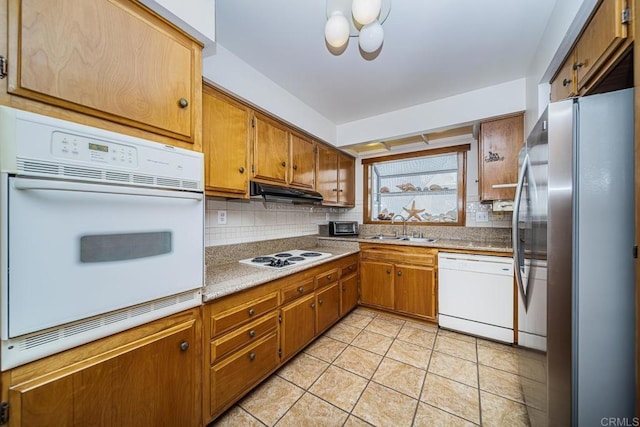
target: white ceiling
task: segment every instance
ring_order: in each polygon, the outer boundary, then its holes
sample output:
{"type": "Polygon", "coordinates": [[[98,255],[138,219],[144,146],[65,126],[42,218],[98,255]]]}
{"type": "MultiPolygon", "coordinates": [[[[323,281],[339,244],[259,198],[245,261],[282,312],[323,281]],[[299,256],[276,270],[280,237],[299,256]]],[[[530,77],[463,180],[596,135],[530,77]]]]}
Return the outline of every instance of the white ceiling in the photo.
{"type": "Polygon", "coordinates": [[[216,0],[216,42],[337,125],[525,77],[556,0],[392,0],[390,13],[383,25],[385,33],[384,43],[376,58],[364,59],[358,47],[357,38],[350,38],[346,50],[340,55],[331,54],[324,40],[324,27],[326,20],[326,0],[216,0]]]}

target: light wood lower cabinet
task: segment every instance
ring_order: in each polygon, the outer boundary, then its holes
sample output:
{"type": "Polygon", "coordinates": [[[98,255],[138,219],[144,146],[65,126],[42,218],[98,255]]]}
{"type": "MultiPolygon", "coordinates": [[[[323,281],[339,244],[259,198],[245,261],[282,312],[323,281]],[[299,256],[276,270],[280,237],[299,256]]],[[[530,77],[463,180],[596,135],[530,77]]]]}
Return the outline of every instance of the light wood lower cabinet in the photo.
{"type": "Polygon", "coordinates": [[[256,287],[209,302],[204,305],[205,326],[204,330],[205,368],[203,406],[203,424],[208,424],[301,350],[356,305],[358,254],[353,254],[256,287]],[[348,292],[341,291],[343,285],[347,287],[348,292]],[[343,298],[345,293],[349,294],[349,298],[343,298]]]}
{"type": "Polygon", "coordinates": [[[437,320],[437,250],[412,246],[361,244],[360,281],[360,304],[379,308],[433,321],[437,320]]]}
{"type": "Polygon", "coordinates": [[[90,425],[147,426],[168,425],[197,426],[201,424],[200,399],[201,334],[200,307],[132,329],[2,373],[3,395],[7,396],[10,407],[9,426],[85,426],[90,425]]]}

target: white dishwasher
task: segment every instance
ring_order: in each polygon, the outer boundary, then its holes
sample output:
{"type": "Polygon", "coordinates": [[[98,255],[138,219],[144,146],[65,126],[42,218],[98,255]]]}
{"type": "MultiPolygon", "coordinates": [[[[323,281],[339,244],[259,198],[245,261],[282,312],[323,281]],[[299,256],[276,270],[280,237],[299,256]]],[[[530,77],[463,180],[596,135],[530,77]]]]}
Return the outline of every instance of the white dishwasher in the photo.
{"type": "Polygon", "coordinates": [[[439,326],[446,328],[509,343],[514,343],[513,321],[514,293],[513,259],[508,257],[473,255],[439,252],[438,257],[438,280],[439,326]]]}

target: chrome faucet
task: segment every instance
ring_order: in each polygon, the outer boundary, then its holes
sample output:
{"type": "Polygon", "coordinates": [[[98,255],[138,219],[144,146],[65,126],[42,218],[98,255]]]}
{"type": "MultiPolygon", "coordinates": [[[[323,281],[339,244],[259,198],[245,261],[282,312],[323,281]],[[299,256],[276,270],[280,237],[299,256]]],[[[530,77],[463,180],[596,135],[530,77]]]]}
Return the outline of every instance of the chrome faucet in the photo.
{"type": "Polygon", "coordinates": [[[399,214],[395,214],[391,220],[391,223],[393,226],[395,218],[399,217],[402,219],[403,223],[403,232],[402,237],[406,237],[407,235],[407,219],[403,216],[399,214]]]}

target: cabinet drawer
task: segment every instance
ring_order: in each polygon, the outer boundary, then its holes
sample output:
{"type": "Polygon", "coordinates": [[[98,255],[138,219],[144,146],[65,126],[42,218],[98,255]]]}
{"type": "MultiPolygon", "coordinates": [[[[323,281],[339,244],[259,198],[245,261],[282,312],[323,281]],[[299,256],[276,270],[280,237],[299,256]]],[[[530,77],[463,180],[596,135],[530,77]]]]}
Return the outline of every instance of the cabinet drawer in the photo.
{"type": "Polygon", "coordinates": [[[341,277],[345,277],[358,271],[358,263],[357,261],[353,262],[353,263],[343,267],[341,271],[341,277]]]}
{"type": "Polygon", "coordinates": [[[340,270],[337,268],[330,270],[318,275],[315,277],[316,283],[316,288],[317,288],[336,282],[338,278],[340,270]]]}
{"type": "Polygon", "coordinates": [[[309,279],[309,280],[299,283],[289,287],[282,290],[282,302],[285,303],[301,296],[306,295],[314,291],[314,279],[309,279]]]}
{"type": "Polygon", "coordinates": [[[223,332],[240,325],[252,319],[254,319],[274,309],[278,306],[278,294],[275,292],[270,294],[233,308],[220,313],[215,314],[211,316],[211,337],[214,337],[223,332]]]}
{"type": "Polygon", "coordinates": [[[273,332],[218,364],[213,366],[210,371],[211,389],[210,399],[211,413],[213,414],[264,377],[279,364],[278,349],[278,333],[273,332]]]}
{"type": "Polygon", "coordinates": [[[261,337],[272,330],[276,330],[278,322],[277,318],[278,314],[275,312],[262,318],[250,323],[245,326],[222,337],[210,343],[211,355],[210,359],[211,365],[231,352],[253,341],[257,341],[261,337]]]}

